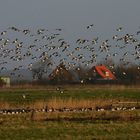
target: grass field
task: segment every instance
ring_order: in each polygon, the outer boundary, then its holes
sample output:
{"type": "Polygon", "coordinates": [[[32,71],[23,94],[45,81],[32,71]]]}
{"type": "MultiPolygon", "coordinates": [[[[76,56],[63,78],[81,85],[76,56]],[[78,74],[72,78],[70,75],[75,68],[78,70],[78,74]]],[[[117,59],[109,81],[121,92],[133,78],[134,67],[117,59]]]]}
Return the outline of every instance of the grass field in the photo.
{"type": "Polygon", "coordinates": [[[127,87],[111,86],[107,87],[85,86],[71,87],[65,86],[67,87],[64,87],[59,91],[56,90],[57,87],[33,88],[27,88],[29,87],[21,88],[1,89],[0,92],[0,101],[7,101],[13,103],[20,103],[18,104],[25,102],[30,102],[38,100],[46,100],[46,101],[53,98],[57,98],[70,99],[68,98],[77,99],[93,99],[97,98],[102,99],[123,99],[128,100],[126,99],[133,100],[140,100],[140,87],[127,87]],[[27,98],[25,99],[24,100],[22,96],[24,94],[25,94],[27,98]],[[63,93],[60,93],[62,89],[63,93]]]}
{"type": "MultiPolygon", "coordinates": [[[[28,118],[30,118],[30,114],[25,114],[23,115],[22,114],[18,115],[0,116],[1,119],[0,124],[0,139],[3,140],[7,140],[11,139],[18,140],[64,140],[62,139],[71,140],[89,140],[93,139],[98,140],[133,140],[131,139],[139,140],[140,136],[140,121],[119,120],[117,121],[107,120],[109,121],[103,120],[89,120],[81,121],[80,119],[77,121],[72,121],[56,120],[46,121],[39,117],[39,119],[37,116],[37,120],[32,121],[28,118]]],[[[69,117],[75,116],[73,117],[79,116],[83,118],[86,116],[90,116],[92,114],[87,114],[83,113],[81,114],[60,114],[58,115],[54,114],[46,115],[47,118],[54,118],[54,119],[59,117],[59,119],[64,117],[65,116],[69,117]]],[[[102,114],[95,114],[103,118],[102,114]]],[[[134,114],[136,113],[135,111],[134,114]]]]}
{"type": "MultiPolygon", "coordinates": [[[[73,140],[97,140],[127,140],[131,139],[140,140],[140,110],[135,110],[131,111],[127,110],[128,111],[115,111],[117,112],[108,111],[96,112],[98,111],[84,112],[60,112],[48,113],[44,112],[35,113],[32,117],[32,113],[18,114],[10,114],[4,115],[0,114],[0,140],[12,139],[15,140],[60,140],[64,139],[73,140]]],[[[59,90],[56,90],[57,87],[39,87],[33,88],[25,87],[5,89],[0,89],[0,108],[7,108],[26,106],[31,105],[31,107],[35,106],[37,107],[42,106],[46,103],[51,106],[60,107],[64,107],[66,106],[71,107],[96,106],[94,105],[101,106],[107,104],[114,103],[118,101],[136,102],[140,102],[140,87],[136,87],[112,86],[99,87],[95,86],[86,86],[72,87],[66,86],[59,90]],[[25,93],[26,98],[21,97],[25,93]],[[63,91],[63,93],[60,92],[63,91]]]]}
{"type": "Polygon", "coordinates": [[[69,140],[90,140],[94,139],[103,140],[130,140],[134,139],[135,140],[139,140],[140,136],[140,132],[139,128],[140,124],[139,122],[130,122],[132,123],[121,122],[113,123],[115,122],[110,123],[106,123],[100,122],[96,123],[90,122],[80,122],[82,123],[76,122],[38,122],[34,123],[26,122],[25,124],[21,123],[11,124],[15,126],[14,127],[10,125],[11,126],[8,125],[0,127],[0,139],[6,140],[10,139],[17,140],[36,140],[34,139],[43,140],[60,140],[64,139],[69,140]]]}

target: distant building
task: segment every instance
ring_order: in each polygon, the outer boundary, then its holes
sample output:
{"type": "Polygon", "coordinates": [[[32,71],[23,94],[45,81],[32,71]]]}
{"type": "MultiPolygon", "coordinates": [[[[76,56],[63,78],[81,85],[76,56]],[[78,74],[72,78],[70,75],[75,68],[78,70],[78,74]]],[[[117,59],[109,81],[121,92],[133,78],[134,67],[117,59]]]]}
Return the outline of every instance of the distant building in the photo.
{"type": "Polygon", "coordinates": [[[5,84],[1,86],[10,87],[10,77],[5,77],[1,76],[0,78],[3,82],[5,84]]]}

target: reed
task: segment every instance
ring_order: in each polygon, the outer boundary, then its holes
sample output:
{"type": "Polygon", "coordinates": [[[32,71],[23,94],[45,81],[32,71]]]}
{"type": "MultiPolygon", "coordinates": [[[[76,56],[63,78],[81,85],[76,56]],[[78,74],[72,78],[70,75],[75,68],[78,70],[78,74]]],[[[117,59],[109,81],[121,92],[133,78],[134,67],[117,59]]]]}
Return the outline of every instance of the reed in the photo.
{"type": "Polygon", "coordinates": [[[49,108],[53,108],[57,109],[62,108],[94,108],[94,109],[98,106],[102,106],[111,105],[113,101],[111,100],[95,99],[78,99],[80,100],[71,98],[67,99],[55,98],[50,100],[47,102],[47,107],[49,108]]]}

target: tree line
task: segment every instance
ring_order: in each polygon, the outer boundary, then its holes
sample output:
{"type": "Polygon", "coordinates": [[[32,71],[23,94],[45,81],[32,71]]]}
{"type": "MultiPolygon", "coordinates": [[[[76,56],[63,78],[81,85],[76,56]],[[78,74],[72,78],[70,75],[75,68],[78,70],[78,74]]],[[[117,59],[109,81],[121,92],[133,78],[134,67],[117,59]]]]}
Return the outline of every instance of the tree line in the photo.
{"type": "Polygon", "coordinates": [[[103,79],[97,72],[94,67],[86,67],[79,64],[73,68],[67,68],[64,63],[61,63],[52,70],[51,71],[50,64],[51,66],[51,61],[41,62],[39,62],[33,66],[32,70],[33,78],[33,84],[77,84],[75,83],[80,84],[78,83],[85,84],[134,84],[132,85],[140,84],[140,66],[135,64],[124,65],[123,63],[115,64],[114,63],[112,60],[107,60],[109,61],[101,62],[98,64],[96,65],[104,65],[115,75],[116,79],[116,80],[103,79]]]}

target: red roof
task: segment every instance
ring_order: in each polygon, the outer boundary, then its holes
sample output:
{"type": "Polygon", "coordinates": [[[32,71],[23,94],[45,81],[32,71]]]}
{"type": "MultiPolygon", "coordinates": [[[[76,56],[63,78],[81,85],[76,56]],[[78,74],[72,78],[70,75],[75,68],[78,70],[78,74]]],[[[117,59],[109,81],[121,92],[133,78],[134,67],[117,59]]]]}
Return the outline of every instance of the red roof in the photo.
{"type": "Polygon", "coordinates": [[[116,78],[110,70],[108,69],[103,65],[99,66],[95,66],[96,71],[97,71],[102,78],[107,79],[116,80],[116,78]]]}

